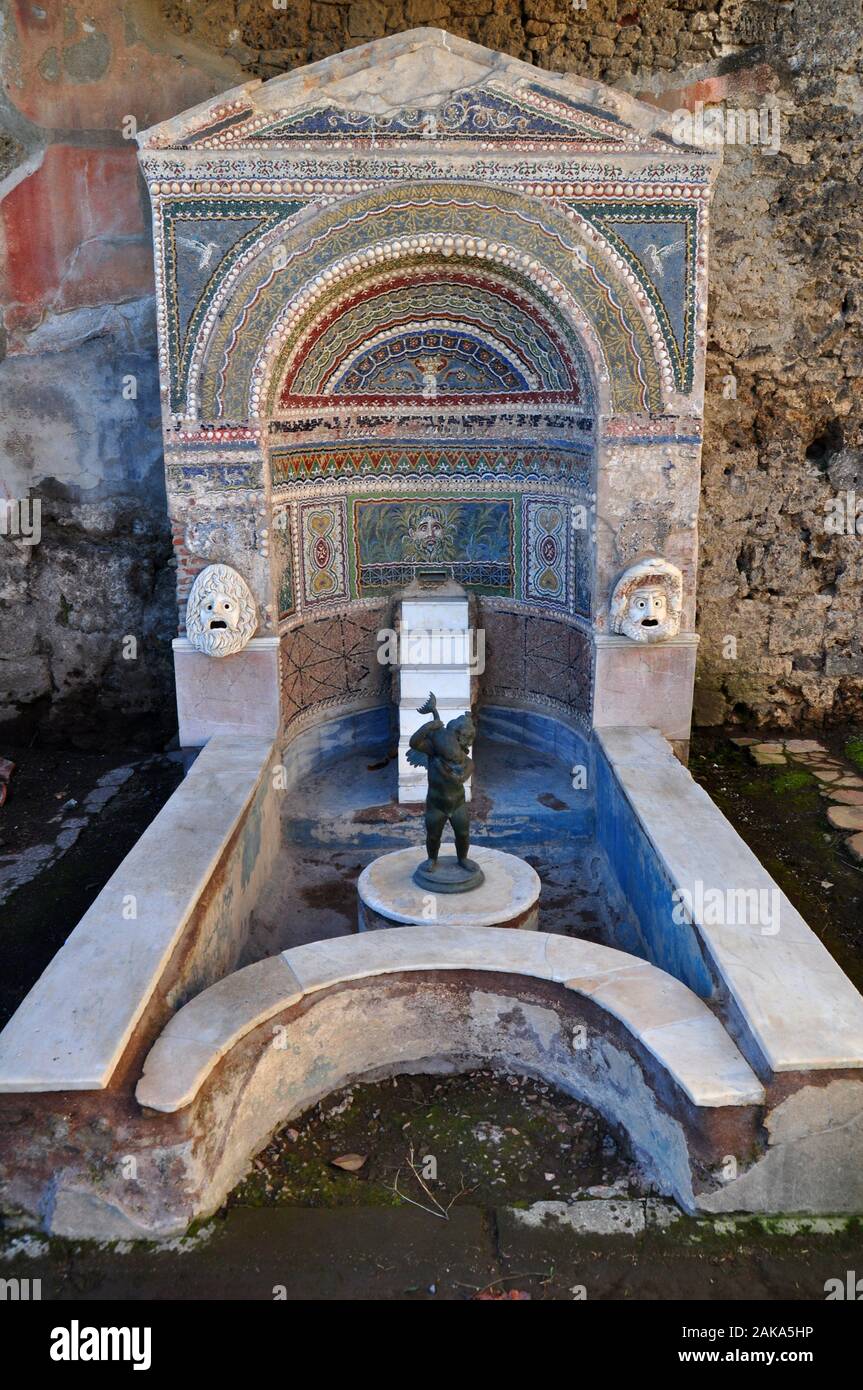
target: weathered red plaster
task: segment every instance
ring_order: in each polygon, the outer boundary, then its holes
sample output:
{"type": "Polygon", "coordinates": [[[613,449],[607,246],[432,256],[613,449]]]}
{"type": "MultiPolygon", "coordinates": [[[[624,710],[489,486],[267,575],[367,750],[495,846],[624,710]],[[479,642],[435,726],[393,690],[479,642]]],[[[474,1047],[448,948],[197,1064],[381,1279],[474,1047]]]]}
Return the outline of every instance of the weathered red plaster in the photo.
{"type": "Polygon", "coordinates": [[[96,149],[57,145],[47,149],[40,167],[14,187],[0,205],[0,219],[5,247],[3,298],[8,306],[7,327],[20,328],[36,323],[44,310],[59,312],[72,308],[120,300],[151,291],[151,261],[133,147],[96,149]]]}

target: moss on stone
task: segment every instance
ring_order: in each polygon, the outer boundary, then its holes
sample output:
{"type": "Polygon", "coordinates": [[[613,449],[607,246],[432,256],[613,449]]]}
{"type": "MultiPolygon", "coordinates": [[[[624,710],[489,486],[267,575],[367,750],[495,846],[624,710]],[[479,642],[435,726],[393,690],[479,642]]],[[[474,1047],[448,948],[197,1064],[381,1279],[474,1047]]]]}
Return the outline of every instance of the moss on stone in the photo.
{"type": "Polygon", "coordinates": [[[801,791],[807,789],[817,790],[817,781],[809,772],[795,769],[781,772],[772,779],[772,790],[777,794],[782,795],[801,791]]]}

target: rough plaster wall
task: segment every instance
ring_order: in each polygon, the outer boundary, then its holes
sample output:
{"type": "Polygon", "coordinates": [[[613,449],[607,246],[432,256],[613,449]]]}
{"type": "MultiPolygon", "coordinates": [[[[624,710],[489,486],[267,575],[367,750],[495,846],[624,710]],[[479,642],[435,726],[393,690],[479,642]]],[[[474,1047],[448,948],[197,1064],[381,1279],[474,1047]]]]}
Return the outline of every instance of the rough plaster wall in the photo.
{"type": "Polygon", "coordinates": [[[830,499],[857,488],[863,505],[863,346],[860,329],[863,14],[858,0],[588,0],[582,9],[564,0],[128,0],[124,3],[8,0],[3,61],[8,106],[0,152],[0,228],[25,226],[37,249],[31,274],[18,269],[4,292],[7,357],[0,374],[17,385],[16,410],[29,424],[3,442],[15,469],[26,467],[65,546],[37,547],[0,592],[0,622],[10,622],[10,595],[32,598],[25,662],[12,662],[5,630],[0,643],[6,711],[63,709],[85,727],[91,692],[119,716],[170,709],[167,643],[173,629],[167,526],[159,476],[149,255],[139,187],[130,174],[134,153],[121,134],[122,116],[133,112],[142,126],[177,112],[249,75],[269,76],[386,33],[430,23],[545,67],[595,76],[674,109],[697,99],[750,109],[769,96],[783,107],[781,149],[774,155],[752,146],[728,147],[714,217],[701,550],[697,716],[703,723],[752,716],[767,724],[863,714],[862,538],[826,531],[830,499]],[[115,388],[129,354],[140,354],[143,403],[132,413],[115,388]],[[147,662],[133,674],[115,658],[120,636],[148,631],[147,662]],[[88,383],[77,378],[85,342],[103,386],[88,414],[88,383]],[[90,602],[110,627],[78,631],[90,602]],[[42,179],[21,161],[42,160],[46,146],[55,161],[42,179]],[[79,208],[84,191],[93,210],[90,225],[79,208]]]}

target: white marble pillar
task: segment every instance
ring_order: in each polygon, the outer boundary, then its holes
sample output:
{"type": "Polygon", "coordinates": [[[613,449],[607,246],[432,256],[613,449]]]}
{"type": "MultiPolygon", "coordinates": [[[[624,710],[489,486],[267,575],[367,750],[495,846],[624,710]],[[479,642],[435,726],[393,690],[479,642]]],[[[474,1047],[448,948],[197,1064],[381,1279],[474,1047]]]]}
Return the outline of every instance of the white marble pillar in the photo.
{"type": "MultiPolygon", "coordinates": [[[[439,714],[444,723],[468,712],[471,706],[471,674],[474,662],[468,598],[461,586],[451,581],[430,588],[415,582],[402,592],[397,616],[399,637],[399,714],[398,787],[400,804],[424,801],[427,791],[427,769],[412,767],[407,760],[410,736],[430,717],[418,711],[432,691],[436,695],[439,714]]],[[[469,781],[465,788],[468,801],[471,793],[469,781]]]]}

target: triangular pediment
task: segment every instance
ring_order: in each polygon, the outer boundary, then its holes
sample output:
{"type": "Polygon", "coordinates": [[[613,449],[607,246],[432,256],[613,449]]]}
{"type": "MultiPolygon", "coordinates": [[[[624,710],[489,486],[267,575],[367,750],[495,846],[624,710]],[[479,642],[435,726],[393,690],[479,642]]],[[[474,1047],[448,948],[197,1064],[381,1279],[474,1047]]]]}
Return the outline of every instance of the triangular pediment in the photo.
{"type": "Polygon", "coordinates": [[[551,73],[436,29],[420,29],[378,40],[264,82],[252,81],[140,134],[139,143],[144,150],[232,151],[340,147],[398,148],[418,144],[543,149],[670,155],[693,151],[675,140],[668,114],[595,81],[551,73]]]}

